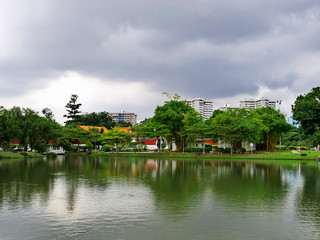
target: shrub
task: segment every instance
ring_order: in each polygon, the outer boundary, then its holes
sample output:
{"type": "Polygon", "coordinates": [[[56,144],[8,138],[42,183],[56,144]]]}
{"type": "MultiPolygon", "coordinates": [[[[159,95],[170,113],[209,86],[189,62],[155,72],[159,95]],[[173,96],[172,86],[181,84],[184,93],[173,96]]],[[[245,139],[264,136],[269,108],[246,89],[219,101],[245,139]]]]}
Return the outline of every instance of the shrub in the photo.
{"type": "Polygon", "coordinates": [[[217,151],[218,150],[218,146],[212,146],[212,151],[217,151]]]}
{"type": "Polygon", "coordinates": [[[304,146],[300,146],[300,149],[303,150],[309,150],[309,147],[304,146]]]}
{"type": "Polygon", "coordinates": [[[231,148],[227,148],[223,149],[223,152],[226,153],[231,153],[231,148]]]}
{"type": "Polygon", "coordinates": [[[95,147],[94,146],[89,140],[86,145],[86,149],[91,150],[95,147]]]}
{"type": "Polygon", "coordinates": [[[185,150],[183,151],[187,152],[191,152],[202,153],[203,149],[201,148],[185,148],[185,150]]]}
{"type": "Polygon", "coordinates": [[[112,147],[110,145],[106,144],[102,146],[102,151],[106,152],[110,152],[112,149],[112,147]]]}
{"type": "Polygon", "coordinates": [[[57,158],[57,154],[53,152],[49,152],[46,154],[47,158],[52,158],[53,159],[57,158]]]}
{"type": "Polygon", "coordinates": [[[210,144],[205,144],[205,152],[209,152],[212,151],[212,145],[210,144]]]}
{"type": "Polygon", "coordinates": [[[36,142],[33,146],[33,149],[39,152],[39,153],[43,153],[47,151],[48,150],[48,146],[47,145],[40,142],[36,142]]]}

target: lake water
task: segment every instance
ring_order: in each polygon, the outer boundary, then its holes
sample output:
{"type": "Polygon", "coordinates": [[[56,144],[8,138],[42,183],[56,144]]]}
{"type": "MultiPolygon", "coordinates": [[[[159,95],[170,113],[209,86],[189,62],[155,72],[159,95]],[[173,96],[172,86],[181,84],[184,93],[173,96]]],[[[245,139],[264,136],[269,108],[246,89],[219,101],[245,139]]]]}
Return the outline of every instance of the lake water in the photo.
{"type": "Polygon", "coordinates": [[[55,160],[0,160],[0,239],[116,239],[261,239],[320,239],[320,172],[317,164],[291,163],[284,164],[230,161],[206,161],[127,158],[85,157],[61,157],[55,160]]]}

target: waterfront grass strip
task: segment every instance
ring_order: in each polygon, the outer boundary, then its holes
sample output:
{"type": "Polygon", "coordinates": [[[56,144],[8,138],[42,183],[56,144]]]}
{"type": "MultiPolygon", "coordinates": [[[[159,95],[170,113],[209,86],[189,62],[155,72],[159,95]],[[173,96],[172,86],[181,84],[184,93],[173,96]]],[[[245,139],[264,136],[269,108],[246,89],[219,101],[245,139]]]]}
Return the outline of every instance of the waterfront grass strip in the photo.
{"type": "Polygon", "coordinates": [[[43,158],[43,154],[31,152],[7,152],[1,151],[0,154],[0,159],[15,159],[32,158],[43,158]],[[24,154],[21,154],[22,153],[24,154]]]}
{"type": "Polygon", "coordinates": [[[142,157],[151,158],[149,157],[158,158],[186,158],[191,159],[189,158],[196,159],[244,159],[242,160],[250,159],[273,160],[314,160],[320,155],[320,151],[310,151],[304,150],[299,154],[293,153],[290,151],[268,152],[259,152],[252,154],[232,154],[234,155],[228,154],[200,154],[192,153],[170,152],[144,152],[138,153],[131,152],[133,153],[127,152],[121,153],[100,153],[90,154],[93,156],[101,156],[101,155],[113,157],[142,157]]]}

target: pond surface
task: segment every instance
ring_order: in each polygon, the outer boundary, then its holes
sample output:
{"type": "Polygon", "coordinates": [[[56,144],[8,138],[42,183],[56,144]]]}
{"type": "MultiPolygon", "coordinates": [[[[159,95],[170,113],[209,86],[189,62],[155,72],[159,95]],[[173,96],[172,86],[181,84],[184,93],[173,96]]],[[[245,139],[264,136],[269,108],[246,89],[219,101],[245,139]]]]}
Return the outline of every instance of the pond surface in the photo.
{"type": "Polygon", "coordinates": [[[0,160],[0,239],[161,239],[320,239],[320,172],[317,164],[311,165],[287,162],[287,164],[228,161],[162,160],[133,158],[81,157],[60,157],[55,160],[0,160]]]}

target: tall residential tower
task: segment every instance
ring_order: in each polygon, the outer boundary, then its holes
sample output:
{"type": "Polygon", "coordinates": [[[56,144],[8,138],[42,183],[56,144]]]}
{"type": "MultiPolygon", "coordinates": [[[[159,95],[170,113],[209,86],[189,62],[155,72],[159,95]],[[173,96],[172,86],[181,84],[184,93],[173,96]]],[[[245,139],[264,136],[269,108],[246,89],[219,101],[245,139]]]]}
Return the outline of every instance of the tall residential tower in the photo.
{"type": "Polygon", "coordinates": [[[113,121],[116,122],[122,121],[130,123],[133,125],[135,125],[137,121],[137,115],[134,113],[128,113],[122,110],[123,111],[121,111],[117,113],[110,113],[110,117],[111,116],[113,121]]]}
{"type": "Polygon", "coordinates": [[[213,112],[213,101],[208,100],[204,98],[194,98],[196,99],[188,100],[187,99],[187,103],[192,107],[199,113],[202,115],[203,120],[206,120],[210,118],[213,112]]]}
{"type": "Polygon", "coordinates": [[[256,100],[247,98],[244,100],[240,101],[240,108],[249,108],[254,109],[268,106],[275,109],[276,105],[276,102],[264,97],[260,98],[262,99],[256,100]]]}

